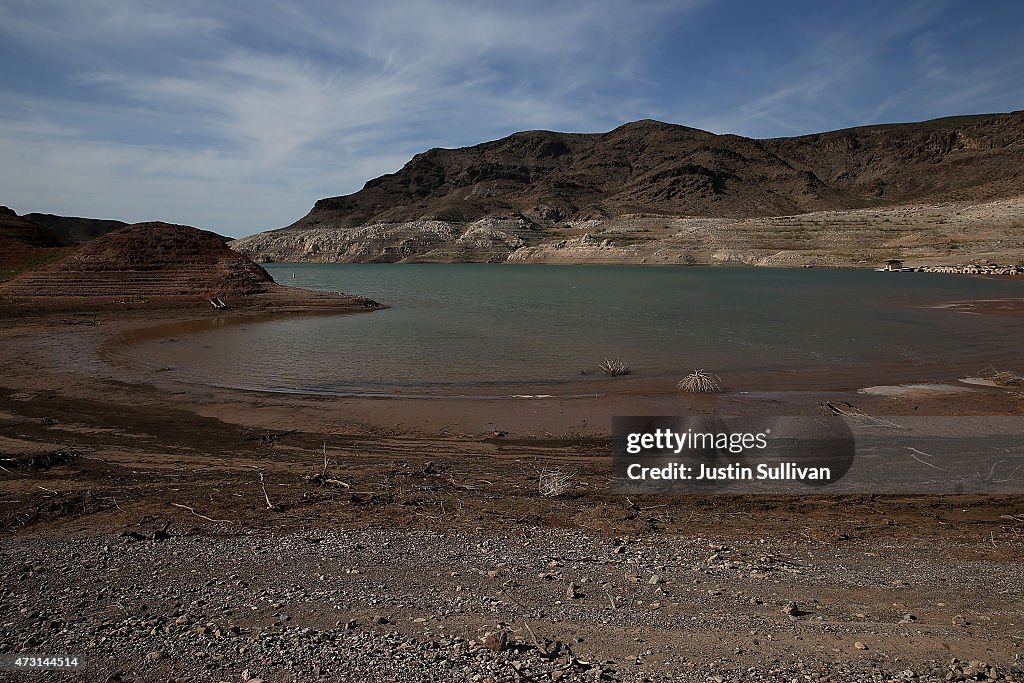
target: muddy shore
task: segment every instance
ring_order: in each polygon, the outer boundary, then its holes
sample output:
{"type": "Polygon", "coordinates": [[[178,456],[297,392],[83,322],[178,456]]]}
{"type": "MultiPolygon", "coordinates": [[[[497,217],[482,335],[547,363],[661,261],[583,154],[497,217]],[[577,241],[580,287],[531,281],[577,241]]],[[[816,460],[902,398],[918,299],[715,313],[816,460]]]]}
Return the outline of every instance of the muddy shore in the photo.
{"type": "MultiPolygon", "coordinates": [[[[0,517],[6,566],[2,652],[83,653],[103,675],[89,680],[608,680],[908,680],[1015,680],[1024,632],[1021,574],[1024,501],[1019,497],[669,497],[628,499],[611,494],[608,435],[611,415],[694,412],[814,414],[823,400],[848,402],[873,415],[1020,415],[1024,394],[1004,387],[976,386],[961,392],[860,393],[853,389],[689,397],[611,391],[588,399],[460,400],[294,396],[175,384],[156,368],[130,370],[103,361],[103,344],[152,326],[253,313],[193,308],[163,309],[20,315],[0,329],[0,517]],[[576,484],[566,496],[544,499],[537,494],[537,474],[544,466],[572,469],[576,484]],[[510,644],[496,651],[478,647],[485,632],[504,633],[510,644]],[[122,582],[137,567],[153,568],[122,582]]],[[[958,377],[934,377],[935,384],[954,384],[958,377]]]]}

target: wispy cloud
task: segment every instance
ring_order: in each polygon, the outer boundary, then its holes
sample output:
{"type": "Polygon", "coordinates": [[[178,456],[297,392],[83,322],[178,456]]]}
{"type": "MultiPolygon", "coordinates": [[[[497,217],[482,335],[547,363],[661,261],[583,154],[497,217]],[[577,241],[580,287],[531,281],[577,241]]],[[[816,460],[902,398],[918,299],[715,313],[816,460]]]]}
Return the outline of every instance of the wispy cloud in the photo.
{"type": "Polygon", "coordinates": [[[202,223],[237,234],[279,226],[299,217],[316,197],[356,190],[366,179],[394,169],[414,153],[430,146],[469,144],[531,126],[597,130],[619,123],[617,107],[591,106],[629,76],[608,74],[629,61],[629,37],[654,31],[660,16],[686,8],[690,2],[646,2],[628,6],[612,2],[501,5],[481,2],[258,4],[242,8],[186,3],[124,3],[92,0],[74,3],[19,3],[2,5],[0,35],[62,67],[54,73],[56,91],[15,83],[4,84],[9,100],[19,103],[9,115],[0,115],[0,147],[6,159],[21,159],[31,166],[26,174],[5,164],[0,173],[7,201],[38,209],[114,214],[130,219],[159,216],[202,223]],[[27,121],[36,127],[33,136],[23,133],[27,121]]]}
{"type": "Polygon", "coordinates": [[[316,198],[355,191],[369,178],[396,169],[413,154],[430,147],[467,145],[531,127],[598,132],[637,118],[656,117],[724,132],[769,136],[802,133],[922,112],[948,113],[1003,101],[1022,92],[1020,54],[1002,64],[949,58],[946,37],[953,29],[975,36],[981,29],[962,17],[950,23],[944,3],[913,4],[825,20],[783,17],[755,2],[745,8],[747,23],[736,24],[736,5],[713,0],[670,0],[490,3],[482,0],[254,2],[68,0],[0,0],[0,95],[6,103],[0,114],[0,200],[16,208],[115,217],[129,220],[163,218],[239,234],[285,225],[303,214],[316,198]]]}
{"type": "Polygon", "coordinates": [[[870,102],[875,89],[886,82],[878,70],[893,68],[893,63],[906,64],[894,52],[936,18],[941,9],[941,3],[918,2],[890,6],[860,15],[855,20],[829,16],[827,21],[797,18],[793,24],[794,34],[787,37],[791,45],[781,60],[751,65],[756,82],[750,84],[745,98],[729,113],[716,113],[701,122],[715,132],[737,132],[758,137],[804,134],[843,126],[869,123],[870,109],[865,109],[865,101],[870,102]]]}

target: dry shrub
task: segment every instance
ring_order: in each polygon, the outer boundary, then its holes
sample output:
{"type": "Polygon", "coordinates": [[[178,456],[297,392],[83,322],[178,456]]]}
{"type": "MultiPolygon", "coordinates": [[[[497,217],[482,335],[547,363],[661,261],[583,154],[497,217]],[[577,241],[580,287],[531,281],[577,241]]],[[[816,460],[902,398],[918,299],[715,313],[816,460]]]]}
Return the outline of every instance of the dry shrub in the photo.
{"type": "Polygon", "coordinates": [[[613,376],[626,375],[630,373],[630,366],[619,358],[606,358],[598,366],[602,373],[609,376],[613,376]]]}
{"type": "Polygon", "coordinates": [[[576,473],[559,468],[544,468],[540,473],[538,480],[538,489],[541,496],[548,497],[556,497],[566,492],[572,488],[576,473]]]}
{"type": "Polygon", "coordinates": [[[720,378],[701,369],[697,369],[692,373],[688,375],[678,382],[676,386],[679,390],[689,393],[717,393],[721,391],[721,382],[720,378]]]}

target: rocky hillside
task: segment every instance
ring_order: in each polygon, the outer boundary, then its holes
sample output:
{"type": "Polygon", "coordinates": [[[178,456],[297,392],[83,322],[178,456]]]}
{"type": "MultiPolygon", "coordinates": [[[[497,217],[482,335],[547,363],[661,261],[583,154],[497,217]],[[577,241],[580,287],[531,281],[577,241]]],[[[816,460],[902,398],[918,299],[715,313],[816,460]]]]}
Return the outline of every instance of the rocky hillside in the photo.
{"type": "Polygon", "coordinates": [[[125,227],[127,223],[116,220],[91,219],[78,217],[70,217],[39,213],[25,214],[26,218],[51,229],[61,243],[65,245],[73,245],[85,243],[112,231],[125,227]]]}
{"type": "Polygon", "coordinates": [[[61,241],[51,229],[26,217],[20,216],[7,206],[0,206],[0,280],[10,277],[27,268],[44,263],[64,255],[61,241]]]}
{"type": "Polygon", "coordinates": [[[25,273],[0,286],[0,295],[16,297],[108,297],[124,300],[152,297],[185,297],[204,299],[254,294],[264,291],[273,280],[265,270],[242,255],[228,248],[218,235],[191,227],[161,223],[138,223],[106,234],[78,248],[61,260],[25,273]]]}
{"type": "Polygon", "coordinates": [[[46,247],[60,246],[61,242],[50,228],[37,222],[26,216],[20,216],[11,209],[5,206],[0,206],[0,238],[7,240],[15,240],[31,246],[46,247]]]}
{"type": "Polygon", "coordinates": [[[20,216],[13,210],[5,206],[0,206],[0,280],[8,279],[19,273],[45,264],[65,256],[71,250],[63,248],[81,244],[114,230],[124,227],[125,223],[113,220],[101,220],[36,213],[20,216]]]}
{"type": "Polygon", "coordinates": [[[198,305],[208,311],[214,299],[232,308],[286,310],[331,309],[373,309],[381,306],[369,299],[332,292],[316,292],[277,285],[263,268],[227,246],[223,236],[191,227],[157,222],[129,225],[101,236],[77,248],[64,250],[60,259],[24,272],[10,280],[0,283],[0,311],[72,310],[124,308],[193,307],[198,305]]]}
{"type": "MultiPolygon", "coordinates": [[[[581,239],[612,247],[657,241],[673,220],[698,218],[737,221],[813,213],[941,204],[972,204],[1024,195],[1024,112],[958,117],[918,123],[872,126],[791,138],[758,140],[651,121],[632,122],[605,134],[567,134],[533,130],[464,149],[434,149],[416,156],[398,172],[371,180],[356,194],[319,200],[305,217],[283,229],[238,240],[232,246],[259,261],[479,261],[528,260],[530,254],[581,239]]],[[[712,260],[708,249],[696,249],[682,259],[698,262],[712,260]]],[[[769,233],[760,248],[775,250],[769,233]]]]}

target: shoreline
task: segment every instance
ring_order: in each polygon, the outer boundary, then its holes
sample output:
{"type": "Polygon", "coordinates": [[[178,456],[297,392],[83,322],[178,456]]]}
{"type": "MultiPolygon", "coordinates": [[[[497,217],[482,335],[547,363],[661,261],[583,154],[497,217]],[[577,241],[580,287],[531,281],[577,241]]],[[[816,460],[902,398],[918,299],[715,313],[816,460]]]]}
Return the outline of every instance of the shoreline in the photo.
{"type": "MultiPolygon", "coordinates": [[[[237,393],[313,399],[354,399],[408,401],[592,401],[596,400],[629,403],[670,399],[687,404],[687,408],[716,410],[733,406],[748,406],[761,402],[776,403],[795,396],[795,401],[807,403],[807,397],[858,397],[862,399],[873,394],[907,394],[903,388],[957,388],[961,402],[989,394],[985,389],[1006,389],[971,382],[977,372],[934,374],[928,366],[900,376],[898,362],[888,366],[871,365],[875,375],[867,375],[867,368],[830,367],[799,369],[799,375],[830,377],[792,385],[793,370],[757,375],[738,373],[723,393],[701,395],[679,393],[664,377],[633,374],[620,378],[593,377],[597,382],[541,380],[524,383],[466,383],[466,388],[505,387],[498,395],[436,393],[414,394],[416,387],[370,393],[357,390],[336,393],[329,389],[314,391],[293,388],[237,387],[154,376],[152,371],[130,372],[113,357],[112,348],[186,334],[197,334],[226,325],[240,325],[300,317],[347,315],[389,308],[361,297],[318,292],[281,286],[304,294],[315,293],[316,306],[297,307],[294,297],[289,306],[270,308],[265,300],[223,311],[186,304],[159,308],[67,311],[49,310],[13,317],[18,322],[6,331],[14,337],[41,335],[44,339],[60,336],[70,330],[92,332],[92,353],[107,365],[107,379],[150,386],[153,390],[237,393]],[[774,389],[783,378],[792,384],[788,389],[774,389]],[[961,390],[982,390],[973,396],[963,396],[961,390]],[[325,298],[333,305],[322,305],[325,298]],[[565,388],[569,393],[554,393],[565,388]]],[[[919,308],[954,311],[958,313],[1019,316],[1024,314],[1024,298],[959,300],[919,308]]]]}
{"type": "MultiPolygon", "coordinates": [[[[915,260],[916,265],[902,271],[879,270],[879,263],[872,262],[860,264],[844,263],[825,263],[814,265],[794,265],[786,263],[754,263],[742,261],[724,261],[708,263],[682,262],[619,261],[606,259],[589,261],[453,261],[420,259],[385,262],[375,261],[262,261],[257,263],[262,266],[339,266],[382,265],[390,266],[475,265],[521,267],[530,266],[576,267],[583,266],[620,267],[640,266],[654,268],[718,268],[796,270],[808,270],[813,269],[834,270],[871,271],[882,273],[941,275],[955,275],[998,280],[1024,281],[1024,271],[1012,273],[984,272],[969,272],[952,269],[959,268],[968,268],[989,263],[987,259],[977,258],[982,264],[942,257],[930,257],[915,260]]],[[[994,266],[1000,268],[1014,268],[1020,266],[1012,264],[1004,266],[994,266]]]]}
{"type": "MultiPolygon", "coordinates": [[[[200,316],[172,315],[151,320],[142,315],[129,328],[107,335],[96,352],[134,382],[149,383],[171,392],[183,389],[236,392],[303,398],[429,401],[601,401],[627,404],[650,404],[647,414],[678,410],[681,405],[699,410],[711,405],[716,409],[765,403],[799,404],[814,396],[830,398],[857,396],[862,399],[880,387],[898,393],[913,393],[901,389],[932,387],[932,394],[946,389],[969,390],[980,386],[968,381],[984,369],[967,360],[956,367],[939,362],[911,367],[896,361],[855,366],[839,365],[758,371],[739,371],[731,374],[723,392],[709,395],[682,394],[674,386],[679,379],[672,375],[645,374],[642,367],[623,377],[605,377],[594,371],[584,380],[577,374],[518,382],[499,381],[394,385],[359,385],[332,387],[287,386],[234,381],[213,376],[201,379],[189,376],[178,377],[174,366],[157,368],[155,360],[140,368],[136,359],[125,355],[126,349],[138,344],[195,335],[233,325],[256,324],[297,317],[345,315],[362,310],[265,311],[232,311],[230,316],[212,311],[200,316]]],[[[1014,316],[1024,315],[1024,299],[996,299],[986,300],[953,301],[932,305],[913,305],[909,308],[945,311],[958,314],[1014,316]]],[[[160,361],[174,364],[175,357],[161,357],[160,361]]]]}
{"type": "MultiPolygon", "coordinates": [[[[11,653],[29,643],[84,654],[94,671],[167,679],[188,669],[207,672],[215,680],[235,680],[243,669],[268,681],[288,681],[296,668],[315,681],[317,672],[298,663],[310,638],[343,675],[370,651],[408,678],[430,669],[444,681],[452,672],[519,671],[569,681],[613,678],[628,681],[707,680],[709,671],[743,679],[750,670],[783,673],[786,680],[817,672],[826,680],[885,680],[910,668],[923,674],[957,670],[951,656],[1011,670],[1018,644],[1009,625],[1024,623],[1024,609],[990,587],[1019,594],[1024,502],[1020,496],[861,495],[757,496],[671,495],[623,497],[611,493],[610,417],[628,410],[652,414],[816,410],[820,400],[853,401],[870,414],[984,414],[1024,412],[1024,400],[992,386],[957,395],[863,396],[854,392],[812,393],[781,404],[777,396],[709,395],[660,399],[623,393],[592,400],[448,400],[343,398],[264,394],[160,382],[107,365],[96,354],[112,336],[195,320],[199,310],[131,313],[91,325],[91,316],[22,318],[0,331],[0,519],[0,557],[7,559],[12,626],[0,642],[11,653]],[[558,499],[538,496],[538,476],[546,467],[572,472],[572,490],[558,499]],[[537,640],[569,648],[576,659],[538,657],[537,640]],[[514,648],[499,653],[480,646],[488,632],[502,632],[514,648]],[[54,597],[67,589],[96,610],[86,612],[54,597]],[[39,619],[69,624],[65,629],[40,628],[39,619]]],[[[200,323],[224,313],[202,309],[200,323]]]]}
{"type": "MultiPolygon", "coordinates": [[[[118,319],[93,318],[91,313],[70,316],[57,311],[20,319],[0,336],[11,340],[0,354],[0,364],[6,371],[0,385],[12,393],[65,380],[81,400],[93,399],[103,391],[89,386],[91,382],[129,387],[176,407],[182,395],[197,413],[216,414],[254,427],[261,419],[242,419],[248,408],[271,407],[284,418],[292,404],[303,416],[321,411],[329,414],[332,402],[346,407],[359,427],[371,432],[391,425],[420,435],[436,433],[438,422],[467,434],[496,431],[549,439],[555,433],[600,436],[610,435],[610,417],[619,414],[723,413],[738,414],[784,409],[787,414],[816,414],[824,401],[853,403],[876,415],[1017,414],[1024,404],[1017,390],[977,380],[974,373],[931,375],[927,369],[901,378],[877,367],[873,377],[858,369],[841,373],[842,382],[783,389],[757,388],[741,381],[717,394],[684,394],[657,377],[600,378],[598,385],[574,383],[494,384],[508,389],[496,395],[434,393],[421,396],[404,391],[374,394],[293,391],[288,389],[240,388],[177,380],[154,368],[130,370],[111,358],[111,347],[233,324],[243,324],[299,316],[344,315],[364,309],[285,311],[239,309],[227,311],[197,310],[117,311],[118,319]],[[33,356],[31,369],[18,370],[13,364],[33,356]],[[79,352],[70,358],[61,352],[74,343],[79,352]],[[573,389],[567,393],[554,393],[555,387],[573,389]]],[[[1005,309],[1002,301],[952,302],[963,306],[995,305],[990,313],[1019,315],[1024,308],[1005,309]]],[[[325,414],[317,420],[325,428],[329,423],[325,414]]]]}

